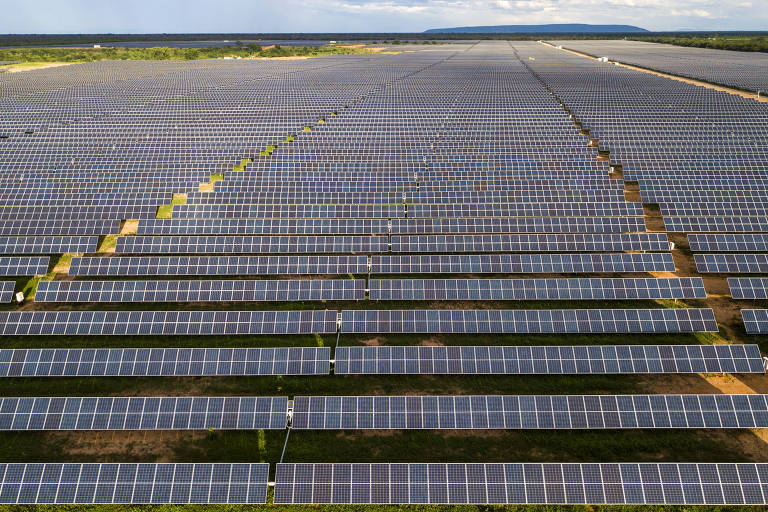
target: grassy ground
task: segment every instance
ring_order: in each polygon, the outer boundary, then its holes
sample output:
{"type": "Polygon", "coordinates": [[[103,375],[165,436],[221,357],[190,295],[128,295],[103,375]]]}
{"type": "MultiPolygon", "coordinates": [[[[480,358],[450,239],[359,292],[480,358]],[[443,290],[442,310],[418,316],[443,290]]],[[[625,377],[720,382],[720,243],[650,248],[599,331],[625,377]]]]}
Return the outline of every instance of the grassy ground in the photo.
{"type": "Polygon", "coordinates": [[[365,54],[373,53],[363,47],[307,46],[274,46],[264,49],[257,45],[239,47],[177,48],[162,47],[148,48],[68,48],[36,47],[13,49],[0,49],[0,61],[19,61],[23,64],[30,63],[61,63],[88,62],[102,60],[188,60],[230,57],[255,58],[288,57],[310,57],[336,55],[365,54]]]}

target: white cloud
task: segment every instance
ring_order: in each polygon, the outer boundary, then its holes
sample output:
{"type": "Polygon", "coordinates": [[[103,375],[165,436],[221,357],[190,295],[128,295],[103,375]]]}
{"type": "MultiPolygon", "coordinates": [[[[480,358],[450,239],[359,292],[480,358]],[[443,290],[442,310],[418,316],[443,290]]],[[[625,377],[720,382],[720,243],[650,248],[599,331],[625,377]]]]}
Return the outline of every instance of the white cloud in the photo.
{"type": "Polygon", "coordinates": [[[209,0],[135,0],[128,2],[89,0],[0,0],[4,7],[0,22],[0,33],[56,32],[60,33],[131,32],[248,32],[418,32],[430,28],[482,25],[560,23],[630,24],[653,30],[674,30],[680,28],[708,30],[764,30],[768,25],[768,9],[755,9],[752,5],[766,2],[750,0],[381,0],[218,0],[212,9],[209,0]]]}

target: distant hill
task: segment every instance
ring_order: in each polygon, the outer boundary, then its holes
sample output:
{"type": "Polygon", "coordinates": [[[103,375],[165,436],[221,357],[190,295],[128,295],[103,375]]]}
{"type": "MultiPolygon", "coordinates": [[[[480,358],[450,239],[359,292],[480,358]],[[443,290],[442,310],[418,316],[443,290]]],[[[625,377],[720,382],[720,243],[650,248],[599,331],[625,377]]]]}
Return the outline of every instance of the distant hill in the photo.
{"type": "Polygon", "coordinates": [[[581,24],[545,24],[541,25],[514,25],[480,26],[428,29],[423,33],[523,33],[528,34],[571,33],[635,33],[648,32],[648,30],[639,27],[628,25],[603,25],[581,24]]]}

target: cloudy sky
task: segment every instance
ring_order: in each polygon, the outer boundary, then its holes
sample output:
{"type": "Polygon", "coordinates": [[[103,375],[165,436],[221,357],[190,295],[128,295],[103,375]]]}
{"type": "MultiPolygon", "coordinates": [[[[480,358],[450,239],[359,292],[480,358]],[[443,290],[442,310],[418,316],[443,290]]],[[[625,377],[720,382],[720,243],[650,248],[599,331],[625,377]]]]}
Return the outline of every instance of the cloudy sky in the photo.
{"type": "Polygon", "coordinates": [[[112,0],[0,0],[0,33],[118,33],[265,32],[419,32],[429,28],[477,25],[559,23],[633,24],[651,30],[699,29],[704,30],[768,30],[768,8],[765,0],[383,0],[112,0]]]}

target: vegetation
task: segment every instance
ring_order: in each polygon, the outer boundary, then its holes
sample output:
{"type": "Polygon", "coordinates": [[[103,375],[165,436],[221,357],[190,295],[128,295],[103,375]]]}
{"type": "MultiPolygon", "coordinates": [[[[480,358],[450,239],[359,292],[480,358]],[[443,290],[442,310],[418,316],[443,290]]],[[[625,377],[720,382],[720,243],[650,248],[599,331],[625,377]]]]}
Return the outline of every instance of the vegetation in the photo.
{"type": "Polygon", "coordinates": [[[277,45],[263,48],[255,43],[244,46],[196,48],[172,48],[168,47],[136,48],[117,47],[113,48],[85,48],[39,47],[8,49],[0,49],[0,61],[16,61],[25,63],[48,62],[65,62],[69,63],[105,60],[187,60],[225,58],[315,57],[319,56],[373,53],[362,47],[312,46],[283,46],[277,45]]]}
{"type": "Polygon", "coordinates": [[[740,35],[714,34],[698,35],[689,34],[685,35],[665,36],[632,36],[630,39],[634,40],[668,44],[680,46],[694,47],[715,49],[758,52],[768,52],[768,36],[764,35],[740,35]]]}

